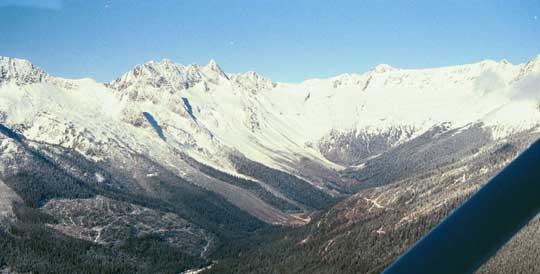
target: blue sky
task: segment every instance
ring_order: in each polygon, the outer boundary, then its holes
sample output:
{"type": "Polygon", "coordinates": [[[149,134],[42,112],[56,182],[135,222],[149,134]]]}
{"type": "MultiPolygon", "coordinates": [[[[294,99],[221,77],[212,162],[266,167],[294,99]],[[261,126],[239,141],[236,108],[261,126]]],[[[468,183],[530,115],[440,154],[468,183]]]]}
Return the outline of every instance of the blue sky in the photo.
{"type": "Polygon", "coordinates": [[[28,59],[51,74],[70,78],[91,77],[101,81],[110,81],[140,63],[167,58],[179,63],[188,64],[194,63],[205,64],[213,57],[227,73],[254,70],[277,81],[298,82],[308,78],[333,76],[344,72],[363,72],[382,62],[404,68],[419,68],[469,63],[485,59],[499,60],[505,58],[514,63],[525,62],[540,53],[540,0],[490,1],[473,0],[445,1],[353,0],[349,1],[289,0],[212,0],[7,0],[0,0],[0,55],[28,59]]]}

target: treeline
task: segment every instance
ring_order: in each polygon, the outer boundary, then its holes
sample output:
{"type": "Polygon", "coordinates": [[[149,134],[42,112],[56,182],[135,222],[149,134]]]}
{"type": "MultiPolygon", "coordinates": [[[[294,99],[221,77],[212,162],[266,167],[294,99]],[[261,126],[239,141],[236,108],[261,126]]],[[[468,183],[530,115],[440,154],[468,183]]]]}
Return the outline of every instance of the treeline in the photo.
{"type": "Polygon", "coordinates": [[[306,206],[311,209],[323,209],[328,207],[336,202],[337,200],[309,183],[297,177],[250,160],[240,155],[232,154],[230,158],[238,172],[257,179],[269,185],[278,190],[289,198],[306,206]]]}
{"type": "Polygon", "coordinates": [[[253,193],[258,197],[269,204],[281,210],[286,211],[296,211],[300,210],[300,208],[289,202],[277,197],[258,183],[253,181],[242,178],[225,173],[207,165],[201,163],[192,158],[187,155],[180,153],[182,159],[195,168],[209,176],[247,190],[253,193]]]}
{"type": "Polygon", "coordinates": [[[362,183],[357,185],[355,191],[388,184],[420,174],[439,169],[448,165],[475,154],[479,148],[491,142],[492,134],[480,125],[476,125],[465,129],[453,129],[449,130],[443,125],[433,128],[419,136],[407,142],[397,146],[385,152],[380,156],[366,162],[364,166],[361,170],[353,169],[349,169],[342,173],[344,176],[352,178],[362,183]]]}

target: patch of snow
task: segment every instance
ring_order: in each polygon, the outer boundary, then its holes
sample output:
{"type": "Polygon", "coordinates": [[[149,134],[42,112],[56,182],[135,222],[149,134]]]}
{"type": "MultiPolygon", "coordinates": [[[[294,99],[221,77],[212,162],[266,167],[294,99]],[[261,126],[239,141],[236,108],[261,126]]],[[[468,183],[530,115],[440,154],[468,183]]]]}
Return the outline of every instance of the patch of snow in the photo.
{"type": "Polygon", "coordinates": [[[106,179],[103,175],[99,173],[95,173],[94,176],[95,174],[95,178],[98,183],[103,183],[106,179]]]}
{"type": "Polygon", "coordinates": [[[204,271],[208,270],[212,268],[213,264],[212,264],[208,266],[200,269],[194,269],[185,271],[180,274],[198,274],[203,272],[204,271]]]}

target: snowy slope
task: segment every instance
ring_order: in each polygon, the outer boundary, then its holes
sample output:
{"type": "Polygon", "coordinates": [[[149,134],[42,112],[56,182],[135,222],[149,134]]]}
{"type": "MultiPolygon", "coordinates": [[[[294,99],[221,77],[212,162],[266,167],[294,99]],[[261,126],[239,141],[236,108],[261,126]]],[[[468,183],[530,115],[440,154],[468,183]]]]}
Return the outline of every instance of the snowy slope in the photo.
{"type": "Polygon", "coordinates": [[[157,63],[151,62],[137,67],[112,83],[111,87],[120,90],[121,95],[167,109],[186,118],[200,132],[208,131],[222,144],[239,150],[251,158],[279,168],[281,158],[300,156],[316,159],[329,166],[334,166],[309,145],[317,142],[333,130],[341,131],[360,130],[378,133],[401,127],[413,128],[418,134],[440,123],[450,122],[455,127],[480,122],[500,129],[496,138],[504,137],[505,132],[528,128],[536,124],[540,115],[537,108],[540,62],[537,56],[527,64],[514,65],[507,62],[484,61],[475,64],[432,69],[404,70],[381,65],[364,74],[347,74],[328,79],[316,79],[297,84],[274,83],[252,72],[227,76],[213,60],[205,67],[193,65],[187,67],[175,64],[168,60],[157,63]]]}
{"type": "MultiPolygon", "coordinates": [[[[178,114],[165,108],[161,109],[149,102],[131,103],[104,85],[89,79],[73,80],[65,80],[46,75],[38,82],[22,82],[6,80],[0,88],[0,123],[33,141],[56,145],[76,150],[96,162],[113,162],[126,172],[134,172],[130,169],[138,164],[137,156],[142,155],[173,171],[178,175],[195,182],[200,186],[223,196],[230,202],[257,217],[269,223],[294,223],[296,219],[267,204],[248,191],[201,174],[195,169],[179,159],[178,151],[191,152],[195,155],[203,155],[207,161],[218,161],[220,157],[219,143],[214,144],[210,133],[194,124],[189,124],[189,119],[174,121],[178,114]],[[142,113],[155,113],[155,118],[164,129],[166,140],[162,140],[142,113]]],[[[139,170],[133,174],[144,189],[155,174],[150,170],[139,170]]],[[[6,152],[14,146],[6,138],[6,152]]],[[[22,60],[10,60],[9,63],[28,64],[22,60]]],[[[37,69],[30,67],[27,71],[31,74],[37,69]]],[[[2,169],[14,167],[7,164],[2,169]]]]}
{"type": "Polygon", "coordinates": [[[506,62],[485,61],[471,65],[419,70],[401,70],[382,65],[364,74],[342,75],[331,79],[307,81],[299,85],[281,85],[274,91],[266,93],[287,119],[295,121],[305,134],[306,141],[314,137],[320,137],[328,132],[328,128],[340,129],[361,128],[383,129],[395,126],[409,125],[423,130],[441,122],[451,122],[457,126],[480,121],[490,125],[505,125],[510,127],[538,122],[538,114],[535,100],[539,98],[538,88],[539,84],[538,79],[533,79],[540,71],[531,69],[524,73],[526,67],[533,67],[532,63],[540,63],[536,58],[526,65],[513,65],[506,62]],[[536,95],[532,92],[526,96],[521,96],[523,82],[536,87],[536,95]]]}
{"type": "MultiPolygon", "coordinates": [[[[111,83],[103,84],[90,79],[67,80],[49,75],[26,60],[0,57],[0,122],[31,140],[72,148],[95,161],[114,161],[129,165],[133,154],[144,155],[185,177],[197,178],[197,171],[178,160],[178,150],[212,167],[240,177],[229,157],[232,152],[239,152],[254,161],[305,178],[313,175],[299,166],[300,159],[306,159],[328,170],[342,170],[348,163],[378,155],[374,150],[345,162],[328,157],[329,152],[342,145],[335,140],[342,138],[362,137],[368,146],[373,138],[385,138],[383,149],[403,143],[443,123],[449,130],[480,123],[491,131],[495,140],[520,131],[536,128],[540,121],[540,56],[525,64],[514,65],[506,61],[487,61],[466,65],[429,69],[400,69],[382,64],[363,74],[346,74],[327,79],[312,79],[299,84],[276,83],[255,73],[226,74],[213,60],[205,66],[176,64],[169,60],[153,61],[137,66],[111,83]]],[[[209,178],[202,186],[226,197],[230,201],[269,222],[286,222],[289,217],[239,188],[220,185],[220,181],[209,178]],[[237,200],[234,195],[237,191],[245,199],[237,200]]]]}

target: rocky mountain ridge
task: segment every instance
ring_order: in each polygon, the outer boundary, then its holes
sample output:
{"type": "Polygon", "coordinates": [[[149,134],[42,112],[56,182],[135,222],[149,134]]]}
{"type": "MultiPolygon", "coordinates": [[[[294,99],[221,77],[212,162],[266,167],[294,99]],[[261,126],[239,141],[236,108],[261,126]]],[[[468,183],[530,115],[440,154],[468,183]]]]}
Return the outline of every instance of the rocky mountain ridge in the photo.
{"type": "MultiPolygon", "coordinates": [[[[278,226],[303,227],[313,232],[292,237],[320,252],[320,263],[335,257],[354,231],[370,231],[360,243],[413,230],[420,236],[419,222],[438,219],[468,195],[532,141],[540,130],[540,58],[536,57],[526,64],[514,65],[506,61],[487,61],[466,65],[429,69],[400,69],[382,64],[363,74],[346,74],[327,79],[311,79],[298,84],[276,83],[253,72],[226,74],[214,60],[205,66],[177,64],[169,60],[141,64],[110,83],[103,84],[88,78],[73,80],[52,76],[24,60],[2,57],[0,63],[0,214],[16,227],[22,222],[22,231],[37,229],[70,241],[74,238],[95,246],[101,252],[122,252],[126,269],[134,267],[129,261],[140,259],[146,262],[142,267],[153,267],[150,255],[125,253],[127,246],[148,244],[182,258],[182,268],[202,266],[225,246],[234,246],[241,240],[278,226]],[[180,224],[163,223],[161,229],[145,211],[180,224]],[[332,235],[344,240],[326,239],[332,235]],[[112,219],[115,226],[105,227],[112,219]]],[[[363,265],[358,271],[379,267],[405,248],[381,245],[379,251],[390,255],[363,265]]],[[[11,261],[0,263],[24,271],[14,255],[4,254],[11,261]]],[[[17,239],[17,234],[8,234],[7,239],[17,239]]]]}

